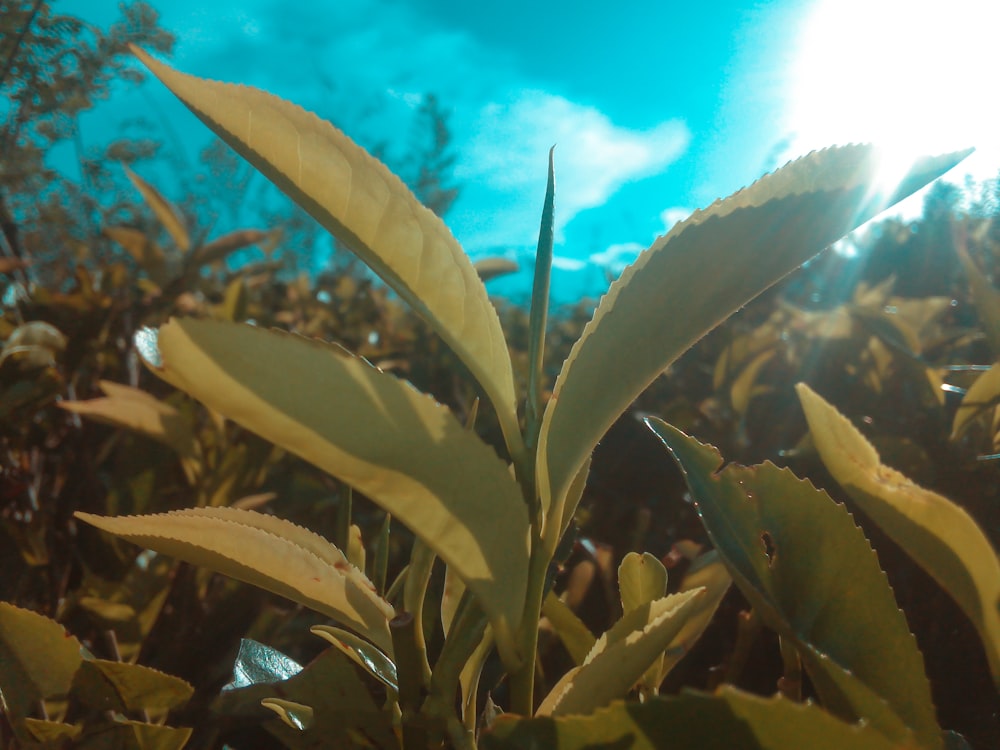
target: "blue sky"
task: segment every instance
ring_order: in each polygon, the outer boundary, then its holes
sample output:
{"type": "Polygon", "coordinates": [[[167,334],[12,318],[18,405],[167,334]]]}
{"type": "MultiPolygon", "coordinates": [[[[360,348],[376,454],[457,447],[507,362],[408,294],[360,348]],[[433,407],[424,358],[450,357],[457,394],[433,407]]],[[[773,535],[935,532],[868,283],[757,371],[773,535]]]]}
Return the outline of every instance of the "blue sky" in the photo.
{"type": "MultiPolygon", "coordinates": [[[[180,37],[172,63],[187,73],[259,86],[331,118],[363,144],[385,140],[405,150],[412,113],[424,94],[433,92],[449,110],[462,194],[446,220],[472,257],[501,254],[529,263],[537,235],[548,147],[557,144],[557,239],[554,295],[562,302],[603,291],[605,280],[689,211],[738,189],[792,157],[832,143],[876,139],[912,154],[975,145],[980,151],[968,168],[979,178],[995,176],[1000,163],[993,34],[1000,24],[993,0],[781,0],[753,3],[721,0],[711,3],[637,1],[619,4],[514,0],[482,4],[444,0],[343,0],[309,3],[262,0],[212,3],[173,0],[160,6],[163,24],[180,37]]],[[[191,156],[205,143],[207,131],[153,83],[143,95],[121,93],[83,124],[85,138],[96,138],[103,124],[154,105],[170,120],[191,156]]],[[[62,0],[57,7],[105,25],[114,18],[116,2],[62,0]]],[[[527,289],[527,275],[497,283],[499,292],[527,289]]]]}

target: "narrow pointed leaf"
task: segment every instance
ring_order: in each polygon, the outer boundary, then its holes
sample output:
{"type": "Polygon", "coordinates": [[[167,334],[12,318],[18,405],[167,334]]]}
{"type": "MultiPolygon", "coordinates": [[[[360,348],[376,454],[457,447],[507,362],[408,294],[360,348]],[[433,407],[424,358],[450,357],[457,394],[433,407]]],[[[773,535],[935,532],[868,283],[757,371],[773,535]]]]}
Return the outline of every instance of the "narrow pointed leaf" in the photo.
{"type": "Polygon", "coordinates": [[[947,171],[969,152],[964,152],[918,161],[890,196],[873,199],[872,186],[878,176],[879,154],[870,146],[850,146],[815,152],[788,165],[680,223],[646,250],[613,284],[573,348],[558,377],[543,420],[537,459],[539,489],[544,510],[562,503],[570,482],[605,432],[645,387],[694,343],[747,302],[864,221],[947,171]]]}
{"type": "Polygon", "coordinates": [[[593,648],[597,639],[571,609],[550,590],[543,601],[542,613],[549,621],[577,666],[582,665],[593,648]]]}
{"type": "Polygon", "coordinates": [[[949,593],[977,629],[984,646],[995,682],[1000,685],[1000,561],[985,534],[964,509],[940,495],[917,485],[900,473],[882,463],[876,450],[854,426],[831,405],[804,384],[799,384],[797,388],[816,448],[830,473],[860,507],[872,519],[949,593]]]}
{"type": "Polygon", "coordinates": [[[520,443],[511,363],[499,319],[471,262],[440,218],[423,206],[397,177],[332,125],[293,104],[256,89],[200,79],[173,70],[133,46],[132,51],[202,121],[365,262],[428,321],[469,368],[493,402],[511,450],[519,453],[520,443]]]}
{"type": "Polygon", "coordinates": [[[274,517],[233,508],[217,507],[192,509],[145,516],[104,517],[78,512],[77,517],[101,529],[139,545],[227,575],[285,597],[336,619],[369,638],[385,650],[391,650],[388,622],[395,614],[393,608],[376,594],[369,580],[348,562],[339,550],[320,536],[294,524],[274,517]]]}
{"type": "Polygon", "coordinates": [[[474,262],[474,267],[477,273],[484,282],[519,271],[519,266],[516,261],[501,257],[490,257],[474,262]]]}
{"type": "Polygon", "coordinates": [[[322,638],[372,675],[394,691],[398,691],[398,679],[395,664],[383,653],[376,647],[347,631],[328,625],[320,625],[311,627],[310,632],[322,638]]]}
{"type": "Polygon", "coordinates": [[[560,681],[538,709],[538,715],[586,714],[626,696],[630,689],[658,659],[692,612],[696,610],[703,590],[695,590],[665,597],[632,611],[598,639],[583,665],[567,673],[571,679],[560,681]]]}
{"type": "Polygon", "coordinates": [[[186,253],[190,248],[190,238],[181,215],[160,193],[157,189],[126,166],[125,171],[129,179],[138,190],[157,218],[179,249],[186,253]]]}
{"type": "Polygon", "coordinates": [[[811,750],[899,750],[902,746],[889,741],[873,727],[843,723],[814,704],[794,703],[780,697],[764,698],[724,686],[714,694],[687,692],[675,697],[655,698],[642,704],[619,701],[588,716],[567,716],[526,719],[502,714],[480,743],[484,750],[519,750],[523,748],[545,748],[549,750],[592,750],[599,747],[620,750],[781,750],[804,748],[811,750]]]}
{"type": "Polygon", "coordinates": [[[870,545],[845,508],[831,500],[827,494],[768,462],[751,468],[731,465],[722,470],[722,458],[713,447],[704,445],[662,421],[651,418],[646,421],[671,452],[684,473],[708,534],[741,590],[770,627],[795,644],[826,708],[842,713],[849,707],[849,719],[867,719],[893,740],[906,740],[898,731],[903,723],[912,730],[924,748],[941,748],[941,738],[923,660],[870,545]],[[845,679],[840,672],[848,672],[868,689],[845,694],[837,685],[845,679]],[[903,721],[878,720],[886,713],[882,701],[903,721]]]}
{"type": "MultiPolygon", "coordinates": [[[[335,347],[288,334],[247,326],[208,321],[174,320],[161,328],[158,338],[159,367],[152,363],[156,373],[224,416],[327,471],[362,492],[402,522],[461,575],[491,617],[499,634],[506,634],[520,619],[527,578],[528,514],[518,488],[507,467],[485,443],[459,423],[448,409],[404,382],[335,347]]],[[[498,637],[501,647],[510,642],[498,637]]]]}
{"type": "Polygon", "coordinates": [[[277,714],[284,723],[295,730],[304,731],[314,727],[314,709],[310,706],[279,698],[266,698],[261,701],[261,705],[277,714]]]}

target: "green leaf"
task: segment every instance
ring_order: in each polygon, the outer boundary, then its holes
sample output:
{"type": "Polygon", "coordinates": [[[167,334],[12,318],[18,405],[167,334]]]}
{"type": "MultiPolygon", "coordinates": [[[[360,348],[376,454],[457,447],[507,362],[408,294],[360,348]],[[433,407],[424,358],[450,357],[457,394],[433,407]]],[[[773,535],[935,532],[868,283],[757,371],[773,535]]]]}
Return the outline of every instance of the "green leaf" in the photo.
{"type": "Polygon", "coordinates": [[[804,384],[798,384],[797,391],[808,421],[815,446],[830,473],[860,507],[873,520],[949,593],[975,626],[983,643],[995,682],[1000,688],[1000,561],[986,536],[967,512],[941,495],[918,486],[900,473],[882,463],[876,450],[854,426],[831,405],[804,384]]]}
{"type": "Polygon", "coordinates": [[[191,728],[176,728],[129,720],[111,720],[95,727],[87,727],[83,735],[74,746],[75,750],[181,750],[186,744],[192,733],[191,728]]]}
{"type": "Polygon", "coordinates": [[[77,511],[77,517],[103,530],[142,546],[224,574],[280,595],[334,618],[355,629],[386,650],[392,650],[387,623],[395,614],[393,608],[376,594],[369,580],[347,561],[339,550],[320,536],[290,522],[256,512],[224,507],[190,509],[143,516],[102,517],[77,511]]]}
{"type": "Polygon", "coordinates": [[[700,588],[704,589],[705,593],[699,600],[698,608],[688,616],[681,629],[667,647],[659,666],[659,672],[652,686],[658,688],[668,674],[691,649],[707,628],[731,584],[732,580],[723,563],[719,560],[717,552],[713,550],[703,554],[695,560],[682,580],[679,592],[685,592],[700,588]]]}
{"type": "Polygon", "coordinates": [[[994,364],[990,369],[979,375],[966,392],[954,417],[950,439],[957,440],[976,417],[1000,403],[1000,365],[994,364]]]}
{"type": "Polygon", "coordinates": [[[538,708],[538,715],[586,714],[625,696],[651,666],[655,664],[691,614],[697,611],[700,597],[705,590],[697,589],[688,592],[667,596],[639,607],[627,614],[598,639],[583,664],[570,670],[556,685],[538,708]]]}
{"type": "Polygon", "coordinates": [[[160,442],[171,448],[185,461],[192,462],[196,459],[198,451],[191,424],[176,408],[139,389],[109,381],[103,380],[98,382],[106,397],[82,401],[59,401],[60,407],[103,423],[137,432],[160,442]]]}
{"type": "Polygon", "coordinates": [[[969,281],[971,296],[981,324],[994,355],[1000,357],[1000,292],[992,284],[987,276],[980,268],[969,252],[965,227],[960,226],[954,233],[954,246],[969,281]]]}
{"type": "Polygon", "coordinates": [[[182,253],[186,253],[190,248],[190,239],[181,214],[152,185],[125,166],[124,169],[129,179],[138,190],[147,204],[182,253]]]}
{"type": "Polygon", "coordinates": [[[318,625],[310,628],[310,632],[324,639],[369,673],[394,691],[398,691],[398,678],[395,664],[375,646],[342,629],[327,625],[318,625]]]}
{"type": "Polygon", "coordinates": [[[596,638],[587,627],[565,603],[556,596],[554,592],[549,591],[543,601],[542,614],[548,619],[555,631],[577,666],[582,665],[593,648],[596,642],[596,638]]]}
{"type": "Polygon", "coordinates": [[[510,630],[519,623],[525,595],[528,561],[528,514],[519,489],[505,465],[485,443],[459,423],[448,409],[408,384],[331,345],[279,332],[213,321],[173,320],[159,330],[158,343],[159,366],[151,363],[159,375],[219,413],[345,481],[404,523],[465,580],[493,621],[501,649],[512,642],[510,630]]]}
{"type": "Polygon", "coordinates": [[[644,703],[618,702],[589,716],[550,717],[530,719],[501,715],[480,742],[484,750],[521,750],[525,748],[552,750],[698,750],[787,750],[800,747],[815,750],[898,750],[901,746],[891,742],[871,726],[846,724],[812,704],[793,703],[780,697],[766,699],[724,686],[714,694],[687,692],[675,697],[652,699],[644,703]]]}
{"type": "Polygon", "coordinates": [[[286,725],[295,730],[304,731],[314,727],[314,709],[310,706],[279,698],[266,698],[261,701],[261,705],[277,714],[286,725]]]}
{"type": "Polygon", "coordinates": [[[565,362],[544,415],[537,456],[538,483],[543,509],[560,519],[573,513],[558,510],[575,475],[602,436],[644,388],[694,343],[748,301],[852,229],[954,166],[968,151],[919,161],[889,197],[873,197],[872,186],[878,176],[879,154],[870,146],[851,146],[815,152],[788,165],[680,223],[646,250],[612,285],[565,362]]]}
{"type": "Polygon", "coordinates": [[[160,286],[166,282],[166,258],[162,249],[143,231],[125,226],[109,226],[102,229],[102,233],[123,247],[135,260],[138,264],[148,275],[150,280],[160,286]]]}
{"type": "Polygon", "coordinates": [[[225,289],[221,310],[223,319],[232,322],[239,322],[247,319],[247,308],[248,300],[246,278],[241,274],[230,282],[225,289]]]}
{"type": "Polygon", "coordinates": [[[253,88],[199,79],[173,70],[132,46],[140,60],[213,131],[354,252],[427,320],[472,372],[493,403],[512,453],[522,453],[510,359],[499,318],[473,265],[444,223],[431,211],[423,206],[398,178],[335,127],[295,105],[253,88]]]}
{"type": "MultiPolygon", "coordinates": [[[[338,650],[331,648],[324,651],[299,672],[284,680],[266,683],[261,680],[247,687],[224,689],[213,705],[213,711],[222,715],[265,720],[270,717],[267,728],[291,748],[339,747],[354,747],[362,744],[358,738],[363,737],[369,746],[381,748],[399,748],[392,729],[390,714],[378,709],[367,687],[359,678],[351,661],[338,650]],[[261,706],[262,701],[279,699],[314,708],[313,726],[305,731],[293,729],[275,718],[268,709],[261,706]]],[[[275,676],[290,669],[273,658],[274,650],[254,644],[257,648],[250,649],[257,662],[261,653],[270,654],[253,670],[259,673],[271,672],[275,676]],[[268,668],[266,664],[276,664],[276,669],[268,668]]]]}
{"type": "Polygon", "coordinates": [[[50,618],[0,601],[0,707],[16,722],[30,715],[39,701],[46,698],[63,697],[68,694],[75,673],[83,660],[81,643],[50,618]]]}
{"type": "Polygon", "coordinates": [[[730,465],[721,471],[722,458],[714,448],[702,444],[662,421],[651,418],[646,421],[671,452],[684,473],[708,534],[740,589],[769,626],[797,646],[825,707],[850,719],[866,719],[894,741],[907,741],[892,713],[914,731],[923,748],[941,748],[941,737],[921,655],[870,545],[845,508],[787,470],[767,463],[752,468],[730,465]]]}
{"type": "Polygon", "coordinates": [[[22,722],[32,738],[42,743],[50,742],[61,743],[74,740],[79,736],[82,730],[82,725],[77,725],[60,722],[28,718],[22,722]]]}
{"type": "Polygon", "coordinates": [[[489,257],[477,261],[473,264],[477,273],[485,283],[495,278],[517,272],[519,271],[519,266],[516,261],[501,257],[489,257]]]}
{"type": "Polygon", "coordinates": [[[623,612],[626,614],[643,605],[665,596],[667,585],[667,570],[657,557],[647,552],[642,554],[630,552],[623,558],[618,571],[618,581],[623,612]]]}
{"type": "Polygon", "coordinates": [[[120,712],[150,709],[174,709],[184,706],[193,694],[193,687],[183,680],[142,665],[96,659],[82,662],[73,680],[72,693],[81,703],[97,710],[108,710],[120,712]]]}

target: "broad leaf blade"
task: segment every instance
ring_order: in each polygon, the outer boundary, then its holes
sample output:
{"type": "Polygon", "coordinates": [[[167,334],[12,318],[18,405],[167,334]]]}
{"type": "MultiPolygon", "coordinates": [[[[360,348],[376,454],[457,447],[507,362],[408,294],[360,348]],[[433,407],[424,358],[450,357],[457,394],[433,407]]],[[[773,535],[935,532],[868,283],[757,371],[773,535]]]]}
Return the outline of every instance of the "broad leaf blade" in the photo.
{"type": "Polygon", "coordinates": [[[504,463],[476,435],[463,427],[446,408],[406,383],[333,346],[283,333],[213,321],[175,320],[162,327],[158,337],[160,364],[156,372],[212,409],[334,475],[372,499],[408,527],[463,578],[493,620],[501,648],[507,645],[505,634],[520,621],[527,576],[528,515],[519,490],[504,463]]]}
{"type": "Polygon", "coordinates": [[[172,709],[179,708],[186,704],[193,694],[193,687],[182,679],[139,664],[93,659],[84,662],[73,679],[73,695],[83,704],[98,710],[108,710],[120,712],[150,709],[172,709]]]}
{"type": "Polygon", "coordinates": [[[396,176],[330,124],[295,105],[256,89],[202,79],[176,72],[135,47],[131,48],[141,61],[212,130],[353,251],[428,321],[464,362],[492,400],[510,447],[521,450],[511,363],[499,318],[473,265],[443,222],[431,211],[423,206],[396,176]]]}
{"type": "Polygon", "coordinates": [[[221,507],[192,509],[145,516],[103,517],[77,512],[77,517],[101,529],[139,545],[230,576],[290,599],[336,619],[355,629],[386,650],[392,649],[387,622],[395,615],[392,606],[377,596],[369,580],[350,564],[339,550],[320,536],[288,521],[250,511],[221,507]]]}
{"type": "Polygon", "coordinates": [[[83,659],[80,642],[55,621],[31,611],[0,601],[0,705],[16,722],[29,715],[39,700],[54,697],[64,697],[69,691],[73,677],[83,659]]]}
{"type": "MultiPolygon", "coordinates": [[[[562,368],[544,416],[537,458],[539,488],[544,509],[561,504],[572,479],[605,432],[643,389],[695,342],[747,302],[852,229],[954,166],[968,151],[919,161],[885,200],[873,200],[871,187],[880,163],[871,146],[850,146],[817,152],[789,164],[739,192],[680,223],[646,250],[609,289],[562,368]]],[[[557,513],[564,519],[573,509],[557,513]]]]}
{"type": "Polygon", "coordinates": [[[626,614],[643,605],[665,596],[667,585],[667,570],[657,557],[647,552],[642,554],[630,551],[623,559],[618,570],[618,581],[623,613],[626,614]]]}
{"type": "Polygon", "coordinates": [[[938,494],[917,485],[895,470],[883,464],[874,448],[850,421],[806,385],[800,383],[797,388],[816,448],[829,472],[866,513],[952,596],[980,634],[995,682],[1000,686],[1000,561],[984,533],[964,509],[938,494]]]}
{"type": "MultiPolygon", "coordinates": [[[[221,715],[263,719],[271,717],[266,727],[290,748],[355,747],[360,736],[371,746],[378,748],[398,748],[388,713],[379,710],[365,684],[360,678],[352,662],[338,650],[331,648],[324,651],[307,665],[284,680],[259,681],[237,689],[225,689],[213,704],[213,710],[221,715]],[[282,699],[314,708],[313,726],[306,730],[293,729],[280,722],[260,702],[275,699],[282,699]]],[[[280,665],[274,672],[274,676],[292,671],[280,665]]],[[[265,666],[264,673],[273,671],[265,666]]]]}
{"type": "Polygon", "coordinates": [[[648,419],[647,423],[670,450],[684,472],[705,527],[738,586],[771,628],[798,645],[804,662],[828,710],[850,706],[856,718],[868,719],[890,738],[900,740],[898,724],[876,721],[885,709],[873,703],[869,709],[836,688],[840,670],[848,670],[910,727],[925,748],[940,748],[941,739],[922,658],[871,547],[844,507],[790,472],[768,463],[750,468],[731,465],[720,471],[723,460],[714,448],[702,444],[660,420],[648,419]],[[828,676],[824,656],[838,668],[836,675],[828,676]]]}
{"type": "Polygon", "coordinates": [[[502,715],[480,741],[484,750],[519,750],[523,748],[545,748],[549,750],[590,750],[596,748],[613,748],[617,750],[763,750],[787,750],[794,748],[817,750],[900,750],[901,746],[888,740],[873,727],[843,723],[813,704],[794,703],[779,697],[766,699],[724,686],[714,694],[687,692],[675,697],[651,699],[645,703],[617,702],[588,716],[567,716],[524,719],[502,715]]]}

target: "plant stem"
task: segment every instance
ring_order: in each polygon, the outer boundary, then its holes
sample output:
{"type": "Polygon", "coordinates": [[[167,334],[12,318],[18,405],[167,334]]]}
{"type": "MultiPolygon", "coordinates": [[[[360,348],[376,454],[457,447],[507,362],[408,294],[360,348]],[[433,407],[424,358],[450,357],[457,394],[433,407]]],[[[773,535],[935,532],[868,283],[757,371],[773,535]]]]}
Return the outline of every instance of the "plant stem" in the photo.
{"type": "Polygon", "coordinates": [[[540,618],[545,585],[545,578],[549,560],[543,543],[536,530],[533,541],[524,613],[522,620],[518,646],[523,658],[520,667],[509,675],[512,712],[528,717],[532,715],[534,708],[534,684],[537,654],[538,622],[540,618]]]}
{"type": "Polygon", "coordinates": [[[402,715],[402,737],[404,750],[424,750],[427,745],[427,730],[421,713],[424,691],[422,659],[417,646],[415,632],[415,619],[412,613],[404,612],[391,620],[389,624],[396,661],[399,692],[399,704],[402,715]]]}

